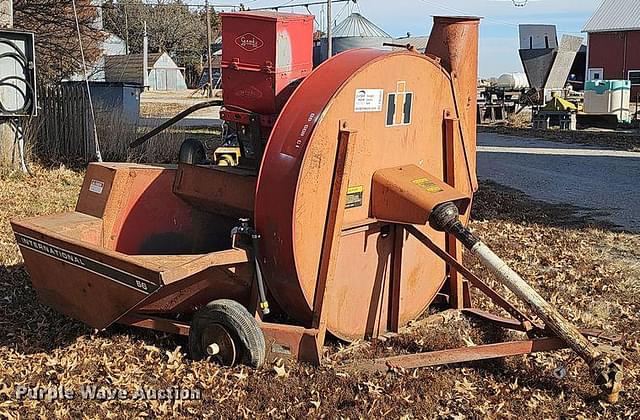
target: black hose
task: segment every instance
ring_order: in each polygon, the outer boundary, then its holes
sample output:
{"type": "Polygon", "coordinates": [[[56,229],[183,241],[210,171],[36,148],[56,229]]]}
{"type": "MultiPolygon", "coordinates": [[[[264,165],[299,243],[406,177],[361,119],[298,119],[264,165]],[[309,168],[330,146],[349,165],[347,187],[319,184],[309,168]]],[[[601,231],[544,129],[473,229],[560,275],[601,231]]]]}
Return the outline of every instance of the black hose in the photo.
{"type": "Polygon", "coordinates": [[[33,87],[25,78],[18,76],[10,76],[0,79],[0,86],[4,86],[9,87],[15,90],[22,96],[24,103],[20,108],[13,110],[7,109],[0,101],[0,110],[5,113],[10,113],[15,114],[19,113],[24,112],[30,108],[32,104],[35,95],[33,87]],[[24,90],[18,86],[11,83],[7,83],[8,80],[16,80],[25,84],[31,93],[30,95],[24,90]]]}
{"type": "Polygon", "coordinates": [[[133,141],[129,144],[129,148],[134,148],[138,147],[161,132],[172,126],[189,115],[201,109],[221,105],[221,100],[215,100],[213,101],[209,101],[196,104],[186,109],[154,129],[133,141]]]}
{"type": "Polygon", "coordinates": [[[28,81],[28,75],[33,68],[33,64],[22,50],[11,40],[4,38],[0,38],[0,44],[5,44],[14,50],[0,54],[0,59],[5,58],[11,58],[20,65],[25,76],[11,75],[0,80],[0,86],[5,86],[14,89],[22,96],[24,103],[19,109],[7,109],[0,100],[0,111],[6,114],[15,114],[26,113],[34,104],[34,100],[36,96],[35,87],[28,81]],[[17,85],[12,83],[6,83],[10,80],[15,80],[24,83],[29,91],[24,90],[17,85]]]}
{"type": "Polygon", "coordinates": [[[260,265],[260,254],[259,247],[260,235],[255,232],[251,234],[254,253],[253,251],[256,272],[258,289],[260,301],[260,307],[265,315],[270,313],[269,305],[266,296],[263,277],[262,272],[260,265]]]}

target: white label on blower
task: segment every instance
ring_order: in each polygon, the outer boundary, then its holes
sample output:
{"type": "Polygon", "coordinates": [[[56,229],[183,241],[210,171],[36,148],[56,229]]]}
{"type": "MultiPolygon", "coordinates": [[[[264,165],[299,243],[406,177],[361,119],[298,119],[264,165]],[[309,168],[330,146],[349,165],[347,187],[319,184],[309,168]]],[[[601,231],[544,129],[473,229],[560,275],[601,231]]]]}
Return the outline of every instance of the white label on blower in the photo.
{"type": "Polygon", "coordinates": [[[104,182],[98,180],[92,179],[91,182],[89,189],[92,192],[98,194],[102,194],[104,186],[104,182]]]}
{"type": "Polygon", "coordinates": [[[378,112],[382,111],[384,94],[384,90],[380,89],[357,89],[355,95],[355,101],[354,112],[378,112]]]}

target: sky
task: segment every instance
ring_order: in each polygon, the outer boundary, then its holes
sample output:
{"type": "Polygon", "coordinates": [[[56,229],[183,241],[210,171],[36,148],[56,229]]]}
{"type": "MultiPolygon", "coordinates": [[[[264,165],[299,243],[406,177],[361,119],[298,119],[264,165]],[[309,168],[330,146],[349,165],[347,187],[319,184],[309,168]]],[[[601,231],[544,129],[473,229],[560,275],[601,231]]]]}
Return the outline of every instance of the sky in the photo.
{"type": "MultiPolygon", "coordinates": [[[[600,4],[602,0],[529,0],[525,7],[515,7],[511,0],[357,0],[357,6],[347,3],[334,5],[334,14],[339,22],[352,11],[358,11],[390,34],[397,37],[404,36],[409,32],[413,35],[427,35],[431,29],[431,15],[472,15],[484,17],[480,31],[480,50],[479,69],[480,77],[498,76],[503,73],[523,71],[518,55],[518,23],[556,24],[560,37],[563,33],[585,36],[581,31],[583,26],[600,4]]],[[[290,4],[301,4],[318,0],[210,0],[213,5],[242,3],[249,8],[269,7],[290,4]]],[[[313,6],[309,8],[316,16],[318,21],[324,20],[324,9],[320,6],[313,6]]],[[[282,11],[307,12],[305,8],[300,7],[296,9],[281,9],[282,11]]],[[[192,0],[192,4],[202,4],[202,0],[192,0]]]]}

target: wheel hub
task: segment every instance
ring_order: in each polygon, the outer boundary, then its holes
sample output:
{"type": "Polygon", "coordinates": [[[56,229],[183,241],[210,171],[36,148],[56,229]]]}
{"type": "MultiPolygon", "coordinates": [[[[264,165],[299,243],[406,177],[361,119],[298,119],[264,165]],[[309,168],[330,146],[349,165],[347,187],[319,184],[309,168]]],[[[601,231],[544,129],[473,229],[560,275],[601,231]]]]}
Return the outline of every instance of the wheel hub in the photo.
{"type": "Polygon", "coordinates": [[[235,364],[237,357],[236,347],[232,337],[226,329],[221,324],[212,324],[206,328],[202,335],[202,348],[206,349],[207,354],[216,362],[224,366],[232,366],[235,364]]]}

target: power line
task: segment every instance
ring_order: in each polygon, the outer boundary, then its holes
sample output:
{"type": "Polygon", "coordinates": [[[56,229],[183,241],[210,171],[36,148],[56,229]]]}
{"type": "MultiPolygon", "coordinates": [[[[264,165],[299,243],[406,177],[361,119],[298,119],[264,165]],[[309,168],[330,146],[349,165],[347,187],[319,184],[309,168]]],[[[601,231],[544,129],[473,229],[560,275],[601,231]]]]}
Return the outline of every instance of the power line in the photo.
{"type": "MultiPolygon", "coordinates": [[[[294,4],[290,4],[294,0],[291,0],[286,3],[278,6],[265,7],[255,8],[250,10],[256,11],[265,10],[276,10],[282,8],[289,8],[304,7],[308,8],[309,6],[322,5],[326,5],[328,1],[314,1],[294,4]]],[[[357,3],[357,0],[333,0],[332,3],[346,3],[350,2],[357,3]]]]}
{"type": "MultiPolygon", "coordinates": [[[[452,12],[461,15],[470,15],[467,12],[448,6],[436,3],[432,1],[426,0],[419,0],[424,3],[448,12],[452,12]]],[[[515,28],[519,28],[519,25],[514,23],[487,17],[482,18],[488,22],[499,25],[515,28]]],[[[557,30],[558,33],[573,34],[578,34],[581,32],[561,30],[557,30]]]]}
{"type": "Polygon", "coordinates": [[[84,51],[78,15],[75,0],[72,0],[73,9],[77,32],[83,68],[84,77],[87,91],[87,95],[93,126],[94,141],[95,149],[94,149],[98,162],[102,162],[102,157],[100,149],[95,115],[92,98],[88,77],[87,66],[84,51]]]}
{"type": "MultiPolygon", "coordinates": [[[[203,9],[206,7],[205,4],[169,3],[144,3],[122,2],[116,2],[111,5],[86,5],[78,6],[78,9],[83,8],[117,9],[121,6],[132,6],[153,7],[151,8],[160,7],[182,7],[192,9],[203,9]]],[[[216,4],[211,7],[219,8],[232,8],[239,9],[243,5],[239,3],[237,4],[216,4]]],[[[242,4],[246,4],[246,2],[242,4]]]]}

